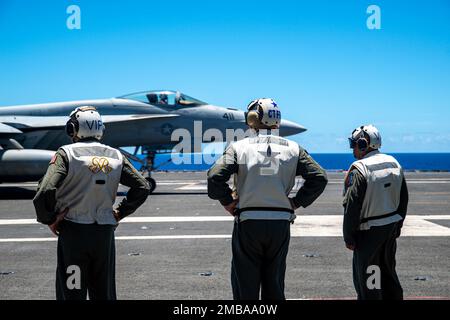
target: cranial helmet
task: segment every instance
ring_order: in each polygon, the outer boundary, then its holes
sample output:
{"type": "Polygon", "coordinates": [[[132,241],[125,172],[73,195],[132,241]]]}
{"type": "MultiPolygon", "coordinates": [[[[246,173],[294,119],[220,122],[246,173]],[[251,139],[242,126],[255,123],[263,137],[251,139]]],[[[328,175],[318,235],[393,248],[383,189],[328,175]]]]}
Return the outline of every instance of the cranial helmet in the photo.
{"type": "Polygon", "coordinates": [[[355,148],[356,144],[361,151],[365,151],[367,148],[378,149],[380,148],[382,143],[381,136],[378,130],[375,126],[371,125],[367,125],[356,128],[349,138],[350,148],[355,148]],[[368,141],[366,137],[369,137],[368,141]]]}
{"type": "Polygon", "coordinates": [[[77,108],[71,112],[69,121],[66,124],[66,133],[72,138],[77,138],[81,139],[88,138],[94,138],[99,140],[102,138],[105,128],[102,119],[100,115],[97,111],[95,107],[89,106],[85,106],[77,108]]]}
{"type": "Polygon", "coordinates": [[[247,107],[248,111],[246,114],[246,122],[249,126],[254,127],[267,127],[271,128],[280,126],[281,118],[281,113],[276,102],[272,99],[268,98],[262,98],[251,101],[247,107]]]}

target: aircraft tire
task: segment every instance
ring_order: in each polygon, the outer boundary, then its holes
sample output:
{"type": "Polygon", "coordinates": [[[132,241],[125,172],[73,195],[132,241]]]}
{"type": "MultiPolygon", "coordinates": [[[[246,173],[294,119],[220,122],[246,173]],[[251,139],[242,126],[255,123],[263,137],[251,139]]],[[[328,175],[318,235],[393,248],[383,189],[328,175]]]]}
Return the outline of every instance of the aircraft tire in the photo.
{"type": "Polygon", "coordinates": [[[156,181],[152,178],[149,177],[145,179],[148,181],[150,187],[149,194],[152,194],[153,192],[156,188],[156,181]]]}

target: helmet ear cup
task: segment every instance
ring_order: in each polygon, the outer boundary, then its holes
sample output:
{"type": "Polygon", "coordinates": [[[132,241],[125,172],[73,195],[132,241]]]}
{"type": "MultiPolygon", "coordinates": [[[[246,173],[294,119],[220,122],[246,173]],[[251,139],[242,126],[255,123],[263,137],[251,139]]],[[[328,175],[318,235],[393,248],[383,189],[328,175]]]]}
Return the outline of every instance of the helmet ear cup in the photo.
{"type": "Polygon", "coordinates": [[[245,113],[245,116],[246,124],[251,127],[256,129],[259,128],[261,122],[262,116],[263,115],[261,111],[262,111],[261,107],[258,104],[258,100],[253,100],[248,106],[248,112],[245,113]]]}
{"type": "Polygon", "coordinates": [[[74,138],[76,135],[78,131],[78,121],[72,118],[68,120],[66,124],[66,132],[69,137],[74,138]]]}
{"type": "Polygon", "coordinates": [[[367,150],[368,146],[368,141],[364,138],[359,138],[357,141],[357,145],[359,150],[363,151],[367,150]]]}
{"type": "Polygon", "coordinates": [[[252,110],[254,111],[250,111],[247,113],[246,122],[247,120],[247,125],[254,128],[259,127],[260,123],[260,114],[256,111],[252,110]]]}

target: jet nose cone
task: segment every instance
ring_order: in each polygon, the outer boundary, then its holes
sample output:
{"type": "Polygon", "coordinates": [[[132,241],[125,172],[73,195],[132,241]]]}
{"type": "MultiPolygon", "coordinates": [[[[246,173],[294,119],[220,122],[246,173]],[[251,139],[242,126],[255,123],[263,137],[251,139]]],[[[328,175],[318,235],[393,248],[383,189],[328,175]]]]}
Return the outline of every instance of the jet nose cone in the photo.
{"type": "Polygon", "coordinates": [[[287,120],[282,119],[280,127],[280,135],[283,136],[287,136],[294,135],[300,133],[301,133],[307,130],[306,128],[294,122],[287,120]]]}

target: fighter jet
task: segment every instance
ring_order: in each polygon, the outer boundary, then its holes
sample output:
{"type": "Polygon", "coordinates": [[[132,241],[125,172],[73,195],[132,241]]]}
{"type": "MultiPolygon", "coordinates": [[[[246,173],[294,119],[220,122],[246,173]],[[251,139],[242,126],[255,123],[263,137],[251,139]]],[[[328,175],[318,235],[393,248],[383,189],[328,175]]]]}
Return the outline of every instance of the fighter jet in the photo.
{"type": "MultiPolygon", "coordinates": [[[[157,153],[170,152],[180,141],[173,141],[172,133],[177,129],[184,128],[194,135],[194,122],[201,121],[201,142],[212,142],[212,138],[205,137],[203,133],[210,129],[217,129],[226,137],[226,129],[246,129],[244,112],[239,109],[212,105],[176,91],[166,90],[156,90],[129,94],[109,99],[85,100],[54,103],[0,107],[0,182],[14,182],[37,181],[45,174],[49,162],[55,151],[62,145],[71,143],[70,138],[63,132],[71,111],[80,106],[95,106],[102,116],[106,129],[102,142],[116,148],[136,146],[134,154],[121,150],[133,160],[142,162],[141,170],[145,171],[152,190],[156,188],[156,182],[151,177],[151,172],[154,168],[154,159],[157,153]],[[140,145],[146,156],[144,160],[135,156],[140,145]]],[[[300,133],[306,130],[303,126],[287,120],[281,120],[280,135],[287,136],[300,133]]]]}

